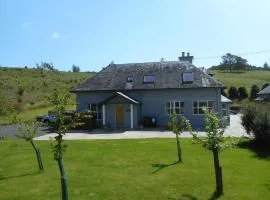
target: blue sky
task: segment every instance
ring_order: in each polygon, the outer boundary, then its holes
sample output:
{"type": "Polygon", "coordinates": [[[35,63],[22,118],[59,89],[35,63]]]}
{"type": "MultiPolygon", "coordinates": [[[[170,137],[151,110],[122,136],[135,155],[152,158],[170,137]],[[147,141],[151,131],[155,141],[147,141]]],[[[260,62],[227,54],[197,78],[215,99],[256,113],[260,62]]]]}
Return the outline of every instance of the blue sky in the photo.
{"type": "Polygon", "coordinates": [[[184,0],[135,0],[131,1],[125,0],[84,0],[59,0],[55,1],[49,0],[0,0],[0,24],[1,28],[0,41],[0,66],[33,66],[40,61],[53,62],[57,69],[69,71],[73,63],[81,67],[81,71],[97,71],[106,66],[112,61],[116,63],[125,63],[159,61],[162,57],[166,60],[176,60],[182,51],[189,52],[196,58],[213,56],[217,58],[199,59],[194,60],[194,65],[207,67],[217,64],[222,60],[217,56],[230,52],[234,54],[264,51],[269,52],[257,54],[242,55],[250,64],[262,66],[265,61],[270,63],[270,24],[270,0],[264,0],[184,0]]]}

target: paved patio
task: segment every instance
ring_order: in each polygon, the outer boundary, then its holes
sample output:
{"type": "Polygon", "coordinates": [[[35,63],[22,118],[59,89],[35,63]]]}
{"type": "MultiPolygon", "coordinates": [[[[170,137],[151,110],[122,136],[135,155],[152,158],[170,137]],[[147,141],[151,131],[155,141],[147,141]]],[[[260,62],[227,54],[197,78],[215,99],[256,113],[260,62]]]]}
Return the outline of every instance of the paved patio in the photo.
{"type": "MultiPolygon", "coordinates": [[[[71,133],[67,133],[64,137],[65,140],[78,140],[91,139],[89,140],[98,139],[123,139],[156,138],[174,138],[175,136],[172,132],[168,131],[163,131],[159,129],[139,130],[135,130],[123,131],[119,130],[109,131],[98,129],[97,130],[89,131],[80,131],[71,133]]],[[[225,131],[224,136],[229,137],[227,136],[240,137],[248,137],[248,136],[244,128],[242,127],[241,122],[240,115],[231,115],[231,126],[227,127],[225,131]]],[[[35,138],[35,140],[48,140],[53,139],[56,135],[56,133],[53,133],[45,135],[35,138]]],[[[188,138],[192,137],[188,132],[184,132],[181,136],[183,138],[188,138]]],[[[203,132],[197,132],[202,136],[206,134],[207,133],[203,132]]]]}

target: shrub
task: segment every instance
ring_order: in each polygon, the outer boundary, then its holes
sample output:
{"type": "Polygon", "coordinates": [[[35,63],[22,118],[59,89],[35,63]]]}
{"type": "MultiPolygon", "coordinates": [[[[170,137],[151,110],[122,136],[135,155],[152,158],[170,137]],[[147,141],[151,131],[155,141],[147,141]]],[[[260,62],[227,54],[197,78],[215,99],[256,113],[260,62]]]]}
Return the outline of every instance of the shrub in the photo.
{"type": "Polygon", "coordinates": [[[246,130],[248,134],[254,136],[257,141],[269,142],[267,138],[268,137],[270,136],[270,113],[269,109],[267,109],[269,105],[265,104],[267,105],[250,105],[246,107],[243,109],[242,124],[246,130]]]}
{"type": "Polygon", "coordinates": [[[18,89],[18,92],[17,92],[19,96],[22,96],[24,93],[24,89],[21,85],[18,89]]]}
{"type": "Polygon", "coordinates": [[[269,83],[264,83],[261,90],[262,90],[270,85],[269,83]]]}
{"type": "Polygon", "coordinates": [[[89,110],[87,110],[83,112],[79,112],[75,113],[74,118],[73,116],[74,126],[73,128],[76,129],[88,129],[92,128],[94,124],[94,120],[95,120],[92,114],[89,110]]]}
{"type": "Polygon", "coordinates": [[[258,86],[254,84],[255,85],[252,85],[250,93],[250,99],[252,100],[256,98],[257,94],[259,91],[259,87],[258,86]]]}
{"type": "Polygon", "coordinates": [[[234,99],[238,98],[239,95],[236,87],[231,86],[229,89],[229,93],[228,91],[229,95],[229,98],[234,99]]]}
{"type": "Polygon", "coordinates": [[[244,99],[248,97],[248,95],[247,91],[245,87],[239,87],[238,90],[239,97],[240,99],[244,99]]]}

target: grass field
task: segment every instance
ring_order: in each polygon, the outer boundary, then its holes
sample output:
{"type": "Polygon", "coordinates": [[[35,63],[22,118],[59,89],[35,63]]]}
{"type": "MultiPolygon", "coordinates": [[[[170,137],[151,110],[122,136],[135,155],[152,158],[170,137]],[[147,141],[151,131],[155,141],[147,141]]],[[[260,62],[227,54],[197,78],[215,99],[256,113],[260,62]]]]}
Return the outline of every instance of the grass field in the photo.
{"type": "MultiPolygon", "coordinates": [[[[123,140],[67,141],[68,148],[65,154],[64,162],[68,178],[70,199],[86,200],[91,199],[110,199],[114,200],[125,199],[129,200],[148,199],[168,199],[172,200],[185,199],[208,199],[212,196],[215,186],[213,163],[211,152],[204,150],[200,145],[192,144],[191,140],[183,139],[183,163],[177,164],[175,139],[145,139],[143,140],[123,140]]],[[[60,177],[57,164],[53,159],[50,141],[41,141],[37,142],[41,150],[44,162],[45,171],[39,175],[34,151],[29,143],[17,139],[0,141],[1,145],[0,152],[1,156],[0,169],[0,200],[28,200],[45,199],[55,200],[61,199],[60,188],[60,177]]],[[[230,148],[221,153],[220,160],[223,168],[224,188],[225,195],[219,199],[269,199],[270,193],[270,160],[257,157],[255,153],[247,149],[237,148],[230,148]]]]}
{"type": "Polygon", "coordinates": [[[255,84],[256,84],[261,88],[264,83],[269,82],[270,84],[270,71],[254,71],[238,72],[240,73],[235,72],[231,73],[232,72],[227,72],[217,71],[218,70],[214,71],[214,77],[218,80],[220,80],[228,89],[230,86],[239,87],[246,87],[246,88],[248,91],[249,92],[252,85],[255,84]]]}

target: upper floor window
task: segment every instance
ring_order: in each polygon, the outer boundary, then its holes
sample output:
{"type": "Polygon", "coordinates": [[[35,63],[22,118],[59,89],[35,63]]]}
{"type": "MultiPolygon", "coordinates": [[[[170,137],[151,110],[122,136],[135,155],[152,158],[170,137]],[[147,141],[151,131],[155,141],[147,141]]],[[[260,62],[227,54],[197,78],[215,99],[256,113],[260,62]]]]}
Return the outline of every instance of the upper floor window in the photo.
{"type": "Polygon", "coordinates": [[[170,115],[174,113],[178,114],[176,115],[184,114],[184,102],[180,101],[169,101],[165,103],[165,109],[166,115],[170,115]]]}
{"type": "Polygon", "coordinates": [[[155,82],[155,78],[154,75],[145,75],[143,78],[143,83],[154,83],[155,82]]]}
{"type": "Polygon", "coordinates": [[[183,83],[193,83],[193,73],[191,72],[184,72],[183,74],[182,72],[182,77],[183,83]]]}
{"type": "Polygon", "coordinates": [[[213,110],[213,106],[214,102],[212,101],[194,101],[193,104],[193,114],[204,114],[204,113],[203,109],[206,108],[210,109],[208,110],[213,110]]]}

